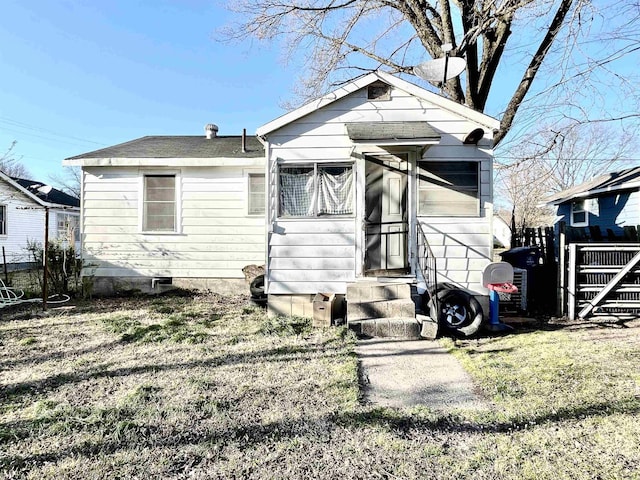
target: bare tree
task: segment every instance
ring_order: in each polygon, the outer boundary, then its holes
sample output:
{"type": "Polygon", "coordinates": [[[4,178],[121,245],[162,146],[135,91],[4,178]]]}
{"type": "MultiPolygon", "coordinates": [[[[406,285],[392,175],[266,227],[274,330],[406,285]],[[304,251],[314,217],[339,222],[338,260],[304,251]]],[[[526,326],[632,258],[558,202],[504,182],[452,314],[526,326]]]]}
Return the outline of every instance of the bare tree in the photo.
{"type": "Polygon", "coordinates": [[[283,45],[288,49],[287,58],[295,59],[298,52],[304,51],[304,75],[300,87],[306,98],[317,96],[331,83],[348,80],[359,72],[384,68],[394,73],[413,75],[413,67],[427,56],[434,58],[444,57],[443,44],[452,44],[451,55],[466,57],[466,75],[435,85],[453,100],[484,113],[497,76],[516,76],[509,93],[497,92],[504,101],[502,116],[500,129],[494,136],[497,145],[508,133],[546,59],[553,57],[553,64],[545,74],[547,80],[537,91],[538,99],[529,106],[540,110],[549,100],[557,106],[557,97],[575,90],[573,80],[588,82],[593,72],[605,69],[618,58],[640,48],[638,33],[640,14],[637,2],[620,1],[608,2],[602,15],[594,4],[599,0],[229,0],[228,5],[242,20],[222,31],[222,39],[256,38],[265,40],[284,39],[283,45]],[[598,49],[597,58],[586,52],[585,41],[608,41],[608,47],[598,49]],[[615,14],[617,22],[610,22],[615,14]]]}
{"type": "Polygon", "coordinates": [[[13,141],[6,151],[0,156],[0,170],[7,175],[11,177],[29,178],[30,174],[28,170],[21,162],[21,158],[14,155],[13,151],[17,142],[13,141]]]}
{"type": "Polygon", "coordinates": [[[81,176],[82,174],[81,167],[65,167],[63,174],[53,174],[49,176],[49,178],[57,188],[64,192],[77,198],[80,198],[81,194],[81,176]]]}
{"type": "Polygon", "coordinates": [[[639,148],[633,134],[615,129],[610,125],[598,123],[554,126],[558,129],[549,128],[537,138],[534,137],[509,151],[511,156],[496,165],[496,187],[497,197],[503,200],[499,209],[508,223],[512,212],[518,227],[528,227],[552,224],[553,218],[553,210],[543,204],[544,198],[552,193],[567,189],[607,172],[627,168],[638,163],[632,159],[639,148]]]}

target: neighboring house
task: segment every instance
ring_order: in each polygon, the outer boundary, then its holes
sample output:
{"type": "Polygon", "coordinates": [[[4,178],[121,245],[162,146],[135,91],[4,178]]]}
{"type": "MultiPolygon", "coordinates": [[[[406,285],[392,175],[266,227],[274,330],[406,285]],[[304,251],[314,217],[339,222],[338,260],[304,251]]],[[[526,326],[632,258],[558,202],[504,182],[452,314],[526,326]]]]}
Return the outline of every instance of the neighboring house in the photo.
{"type": "Polygon", "coordinates": [[[620,171],[608,173],[581,184],[555,194],[545,199],[546,203],[557,207],[556,225],[563,221],[568,227],[584,227],[585,231],[598,227],[601,234],[604,238],[612,235],[622,237],[624,233],[625,227],[635,229],[640,223],[640,166],[620,171]]]}
{"type": "Polygon", "coordinates": [[[242,268],[250,264],[262,265],[265,261],[264,180],[264,150],[257,138],[243,136],[217,136],[217,126],[209,124],[206,128],[206,136],[148,136],[114,146],[66,159],[64,164],[82,166],[82,218],[84,275],[93,277],[93,288],[96,293],[107,293],[134,288],[147,291],[165,283],[188,287],[198,287],[224,291],[247,292],[242,268]]]}
{"type": "Polygon", "coordinates": [[[373,73],[350,82],[339,89],[259,128],[257,134],[264,141],[267,158],[267,203],[268,255],[266,284],[270,305],[275,294],[283,311],[290,311],[286,304],[309,304],[317,292],[345,294],[349,284],[368,277],[406,276],[420,279],[418,249],[419,227],[423,230],[437,260],[438,281],[452,283],[480,296],[488,293],[481,283],[482,270],[492,259],[493,245],[492,162],[493,132],[500,124],[496,120],[388,74],[373,73]]]}
{"type": "Polygon", "coordinates": [[[512,234],[510,226],[501,218],[495,215],[493,219],[493,224],[494,246],[502,248],[510,248],[511,244],[511,236],[512,234]]]}
{"type": "Polygon", "coordinates": [[[48,235],[50,240],[60,239],[68,242],[70,238],[79,243],[78,221],[80,213],[80,200],[38,181],[9,177],[0,171],[0,247],[3,247],[6,261],[10,268],[16,268],[34,262],[27,249],[31,243],[43,244],[45,235],[46,214],[49,213],[49,228],[48,235]]]}

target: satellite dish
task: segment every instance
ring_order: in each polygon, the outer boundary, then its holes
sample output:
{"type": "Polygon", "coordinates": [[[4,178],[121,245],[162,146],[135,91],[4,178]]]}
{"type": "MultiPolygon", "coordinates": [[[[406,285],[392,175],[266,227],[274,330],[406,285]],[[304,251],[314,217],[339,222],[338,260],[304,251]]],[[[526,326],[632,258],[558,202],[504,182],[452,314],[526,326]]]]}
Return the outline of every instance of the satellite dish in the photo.
{"type": "Polygon", "coordinates": [[[461,74],[466,69],[466,63],[464,59],[460,57],[445,57],[424,62],[418,65],[413,68],[414,73],[419,77],[425,80],[433,83],[437,82],[438,83],[447,81],[461,74]]]}
{"type": "Polygon", "coordinates": [[[53,187],[49,185],[42,185],[38,187],[37,186],[37,191],[45,195],[49,194],[51,191],[53,187]]]}

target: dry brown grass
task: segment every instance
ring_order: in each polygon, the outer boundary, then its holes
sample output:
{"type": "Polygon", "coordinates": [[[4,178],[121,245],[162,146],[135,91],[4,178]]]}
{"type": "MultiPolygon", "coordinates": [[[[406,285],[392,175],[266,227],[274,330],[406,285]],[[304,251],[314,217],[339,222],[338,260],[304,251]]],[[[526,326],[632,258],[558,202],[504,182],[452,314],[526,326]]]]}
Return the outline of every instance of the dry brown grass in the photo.
{"type": "MultiPolygon", "coordinates": [[[[602,328],[538,332],[462,344],[455,350],[495,408],[489,412],[439,412],[426,409],[388,410],[360,404],[357,365],[353,350],[353,337],[343,329],[313,330],[301,319],[270,319],[242,298],[186,294],[182,296],[101,300],[39,314],[33,310],[0,311],[0,474],[6,478],[441,478],[508,479],[533,478],[639,478],[640,452],[638,345],[620,331],[602,328]],[[603,334],[597,341],[591,333],[603,334]]],[[[636,326],[626,333],[638,333],[636,326]]]]}

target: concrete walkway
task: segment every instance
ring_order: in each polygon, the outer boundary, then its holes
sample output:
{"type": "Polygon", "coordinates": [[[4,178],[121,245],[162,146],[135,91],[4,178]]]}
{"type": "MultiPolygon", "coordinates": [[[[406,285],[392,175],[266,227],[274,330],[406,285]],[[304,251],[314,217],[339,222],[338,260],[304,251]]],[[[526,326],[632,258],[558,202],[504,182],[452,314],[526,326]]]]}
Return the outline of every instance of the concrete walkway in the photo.
{"type": "Polygon", "coordinates": [[[359,340],[356,349],[363,376],[365,401],[377,405],[389,407],[408,407],[421,405],[436,409],[468,408],[473,409],[489,408],[487,404],[475,392],[471,378],[464,370],[456,358],[439,345],[438,341],[418,340],[414,341],[378,338],[367,340],[359,340]]]}

